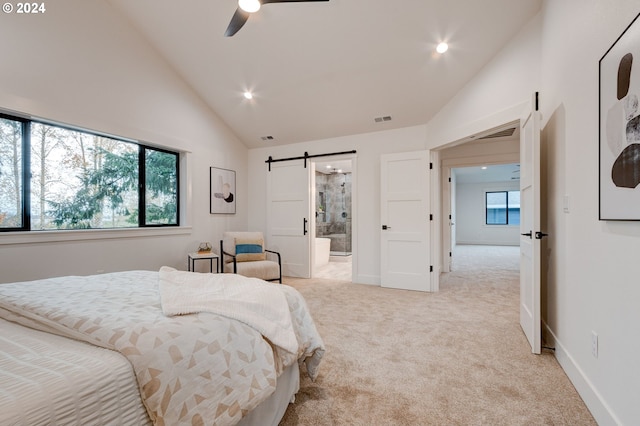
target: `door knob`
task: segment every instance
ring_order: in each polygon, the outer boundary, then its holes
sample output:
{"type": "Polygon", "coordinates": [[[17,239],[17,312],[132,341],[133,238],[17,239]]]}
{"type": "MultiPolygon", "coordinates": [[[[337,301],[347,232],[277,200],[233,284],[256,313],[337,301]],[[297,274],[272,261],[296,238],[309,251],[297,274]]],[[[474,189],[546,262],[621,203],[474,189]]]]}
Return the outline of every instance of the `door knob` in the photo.
{"type": "Polygon", "coordinates": [[[382,229],[384,230],[391,229],[391,227],[386,225],[382,225],[382,229]]]}
{"type": "Polygon", "coordinates": [[[529,233],[523,233],[520,235],[525,236],[529,236],[527,237],[532,238],[532,231],[527,232],[529,233]]]}
{"type": "Polygon", "coordinates": [[[538,239],[542,239],[544,237],[549,235],[546,233],[542,233],[544,232],[537,231],[535,234],[535,238],[538,239]]]}

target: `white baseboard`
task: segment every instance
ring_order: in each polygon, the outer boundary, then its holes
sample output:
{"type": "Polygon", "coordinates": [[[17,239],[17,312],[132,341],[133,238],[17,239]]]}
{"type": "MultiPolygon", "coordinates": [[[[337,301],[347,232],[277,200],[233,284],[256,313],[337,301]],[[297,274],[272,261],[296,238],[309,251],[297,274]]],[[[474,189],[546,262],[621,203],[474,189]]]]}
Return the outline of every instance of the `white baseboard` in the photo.
{"type": "Polygon", "coordinates": [[[380,280],[380,276],[376,275],[369,275],[359,274],[355,277],[354,277],[352,281],[359,284],[364,284],[380,286],[381,282],[380,280]]]}
{"type": "Polygon", "coordinates": [[[543,327],[545,331],[546,345],[555,348],[555,356],[558,362],[565,372],[590,411],[597,423],[602,426],[613,426],[622,424],[590,380],[574,359],[546,323],[543,322],[543,327]]]}

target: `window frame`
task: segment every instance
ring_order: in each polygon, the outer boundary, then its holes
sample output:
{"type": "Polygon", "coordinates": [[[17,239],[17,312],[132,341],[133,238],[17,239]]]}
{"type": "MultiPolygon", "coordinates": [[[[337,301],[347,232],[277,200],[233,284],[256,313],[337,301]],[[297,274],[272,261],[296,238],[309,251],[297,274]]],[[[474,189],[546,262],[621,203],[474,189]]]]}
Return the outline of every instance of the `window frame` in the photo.
{"type": "Polygon", "coordinates": [[[485,224],[487,226],[519,226],[520,223],[515,224],[509,222],[509,192],[519,192],[519,190],[513,189],[507,189],[505,190],[485,190],[484,193],[485,224]],[[495,194],[498,193],[505,193],[505,223],[489,223],[488,218],[489,215],[488,200],[487,198],[489,194],[495,194]]]}
{"type": "MultiPolygon", "coordinates": [[[[182,199],[181,188],[181,173],[180,166],[183,153],[178,151],[152,145],[128,138],[44,119],[9,113],[0,110],[0,119],[15,121],[21,123],[22,132],[21,167],[22,191],[21,210],[22,227],[0,228],[0,234],[14,233],[21,236],[30,234],[47,235],[56,234],[67,236],[84,232],[93,234],[100,233],[107,238],[118,238],[118,234],[126,231],[128,236],[133,231],[152,228],[181,228],[181,203],[182,199]],[[107,228],[59,229],[31,230],[31,128],[33,123],[61,128],[69,131],[80,132],[90,135],[107,138],[124,143],[136,144],[138,151],[138,201],[139,209],[137,226],[127,227],[107,228]],[[176,214],[175,223],[166,224],[162,223],[146,224],[146,153],[150,150],[175,156],[176,192],[176,214]]],[[[59,241],[57,236],[49,236],[44,239],[50,241],[59,241]]],[[[2,243],[13,243],[17,242],[3,237],[2,243]]],[[[73,239],[77,238],[63,237],[62,240],[73,239]]]]}

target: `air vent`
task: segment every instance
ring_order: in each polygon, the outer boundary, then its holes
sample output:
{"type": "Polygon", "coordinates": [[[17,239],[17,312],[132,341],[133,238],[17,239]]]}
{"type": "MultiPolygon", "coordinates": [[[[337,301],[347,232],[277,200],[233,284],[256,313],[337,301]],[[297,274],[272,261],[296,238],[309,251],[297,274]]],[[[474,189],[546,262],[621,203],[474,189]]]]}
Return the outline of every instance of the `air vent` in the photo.
{"type": "Polygon", "coordinates": [[[264,141],[270,141],[274,140],[274,137],[269,135],[270,136],[263,136],[260,138],[264,141]]]}
{"type": "Polygon", "coordinates": [[[511,128],[500,131],[497,132],[489,135],[478,138],[479,139],[488,139],[504,137],[509,137],[513,135],[516,129],[515,127],[511,128]]]}
{"type": "Polygon", "coordinates": [[[378,117],[374,118],[374,121],[377,123],[389,121],[393,120],[391,116],[384,116],[382,117],[378,117]]]}

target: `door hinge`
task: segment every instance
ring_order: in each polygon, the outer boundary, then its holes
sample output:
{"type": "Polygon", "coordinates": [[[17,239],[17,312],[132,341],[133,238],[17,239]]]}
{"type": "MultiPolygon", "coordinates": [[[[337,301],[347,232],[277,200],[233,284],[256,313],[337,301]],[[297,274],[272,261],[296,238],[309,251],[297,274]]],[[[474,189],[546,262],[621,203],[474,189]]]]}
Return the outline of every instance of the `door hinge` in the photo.
{"type": "Polygon", "coordinates": [[[452,257],[452,252],[449,252],[449,257],[452,257]]]}
{"type": "Polygon", "coordinates": [[[452,215],[450,213],[449,218],[450,221],[452,219],[452,215]]]}
{"type": "Polygon", "coordinates": [[[433,221],[433,214],[430,214],[430,221],[433,221]]]}
{"type": "Polygon", "coordinates": [[[434,266],[430,265],[430,272],[433,272],[433,267],[434,266]]]}
{"type": "Polygon", "coordinates": [[[429,164],[429,169],[433,169],[433,164],[431,161],[429,164]]]}
{"type": "Polygon", "coordinates": [[[451,177],[449,177],[448,180],[449,183],[453,182],[452,181],[451,177]]]}

